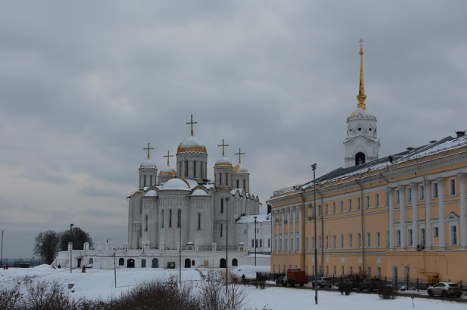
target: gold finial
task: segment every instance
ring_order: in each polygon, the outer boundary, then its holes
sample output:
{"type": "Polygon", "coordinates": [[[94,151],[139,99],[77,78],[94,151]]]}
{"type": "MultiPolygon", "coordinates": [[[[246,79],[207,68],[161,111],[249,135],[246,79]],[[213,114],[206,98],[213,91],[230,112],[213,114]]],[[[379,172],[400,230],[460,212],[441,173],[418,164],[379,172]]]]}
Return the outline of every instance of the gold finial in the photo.
{"type": "Polygon", "coordinates": [[[169,159],[170,157],[174,157],[174,155],[170,155],[169,151],[168,149],[167,155],[162,156],[165,157],[163,158],[167,157],[167,166],[169,167],[170,166],[169,159]]]}
{"type": "Polygon", "coordinates": [[[196,124],[197,124],[197,122],[193,122],[193,116],[191,113],[191,121],[186,123],[186,124],[190,124],[191,126],[191,134],[193,137],[193,125],[196,124]]]}
{"type": "Polygon", "coordinates": [[[366,108],[365,99],[366,101],[366,96],[364,93],[364,85],[363,66],[363,53],[362,43],[364,42],[361,38],[360,41],[360,52],[359,50],[360,58],[360,76],[359,93],[357,97],[359,103],[358,103],[357,107],[365,110],[366,108]]]}
{"type": "Polygon", "coordinates": [[[150,150],[154,150],[155,149],[150,147],[150,143],[148,143],[148,147],[147,148],[143,148],[143,150],[147,150],[148,152],[147,159],[150,159],[150,152],[149,154],[150,150]]]}
{"type": "Polygon", "coordinates": [[[224,143],[224,138],[222,141],[222,144],[217,146],[220,147],[222,146],[222,155],[224,158],[225,153],[224,152],[224,148],[225,146],[229,146],[229,145],[224,143]]]}
{"type": "Polygon", "coordinates": [[[241,155],[245,155],[246,154],[241,152],[241,148],[239,148],[239,152],[234,154],[239,156],[239,164],[241,164],[241,155]]]}

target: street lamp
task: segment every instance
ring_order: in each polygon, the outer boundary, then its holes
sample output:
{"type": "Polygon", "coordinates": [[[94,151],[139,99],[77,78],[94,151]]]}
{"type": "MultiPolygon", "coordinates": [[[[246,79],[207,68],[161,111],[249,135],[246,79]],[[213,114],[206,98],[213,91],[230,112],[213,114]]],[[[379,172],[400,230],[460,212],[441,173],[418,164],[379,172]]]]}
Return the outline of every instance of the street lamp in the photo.
{"type": "Polygon", "coordinates": [[[72,222],[70,225],[70,232],[71,242],[70,240],[68,247],[69,245],[70,255],[70,273],[72,273],[72,266],[73,262],[72,258],[73,258],[72,254],[73,242],[73,232],[72,228],[74,225],[72,222]]]}
{"type": "Polygon", "coordinates": [[[255,230],[255,238],[254,243],[255,259],[255,267],[256,265],[256,253],[257,243],[256,232],[257,216],[254,216],[255,230]]]}
{"type": "Polygon", "coordinates": [[[311,166],[313,173],[313,183],[314,201],[313,205],[314,205],[313,211],[314,223],[314,270],[315,302],[315,304],[318,304],[318,295],[317,274],[318,276],[317,269],[317,229],[316,225],[317,225],[316,203],[316,185],[315,172],[317,164],[316,163],[311,165],[311,166]]]}
{"type": "Polygon", "coordinates": [[[228,212],[229,208],[228,207],[229,197],[227,197],[226,199],[225,197],[226,205],[226,267],[225,265],[226,271],[226,277],[225,275],[226,283],[226,295],[228,291],[228,220],[228,212]]]}

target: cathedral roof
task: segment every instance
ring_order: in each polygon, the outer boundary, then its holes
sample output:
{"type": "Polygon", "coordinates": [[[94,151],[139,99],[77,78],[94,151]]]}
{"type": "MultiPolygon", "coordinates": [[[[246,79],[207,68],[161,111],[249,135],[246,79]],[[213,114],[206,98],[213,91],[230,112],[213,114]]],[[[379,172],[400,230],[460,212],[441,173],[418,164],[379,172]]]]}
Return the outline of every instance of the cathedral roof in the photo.
{"type": "Polygon", "coordinates": [[[203,190],[199,188],[195,190],[192,194],[192,196],[208,196],[208,192],[207,194],[206,191],[203,190]]]}
{"type": "Polygon", "coordinates": [[[376,117],[365,109],[361,108],[356,108],[352,113],[347,119],[347,121],[351,120],[352,119],[371,119],[376,121],[376,117]]]}
{"type": "Polygon", "coordinates": [[[167,175],[176,176],[176,170],[169,166],[165,166],[167,167],[162,168],[160,171],[159,175],[167,175]]]}
{"type": "Polygon", "coordinates": [[[232,164],[230,160],[227,157],[223,156],[217,160],[215,164],[215,166],[230,166],[231,168],[232,164]]]}
{"type": "Polygon", "coordinates": [[[234,173],[248,173],[248,169],[245,167],[240,163],[234,167],[233,170],[234,173]]]}
{"type": "Polygon", "coordinates": [[[156,168],[156,166],[154,162],[149,159],[146,159],[141,163],[140,168],[156,168]]]}
{"type": "Polygon", "coordinates": [[[179,178],[173,178],[169,180],[159,189],[162,190],[191,190],[190,184],[185,179],[179,178]]]}
{"type": "Polygon", "coordinates": [[[143,196],[158,196],[157,192],[154,190],[150,190],[143,196]]]}
{"type": "Polygon", "coordinates": [[[180,144],[177,150],[177,153],[185,153],[192,152],[203,153],[207,153],[206,148],[198,138],[192,135],[190,135],[181,143],[180,144]]]}

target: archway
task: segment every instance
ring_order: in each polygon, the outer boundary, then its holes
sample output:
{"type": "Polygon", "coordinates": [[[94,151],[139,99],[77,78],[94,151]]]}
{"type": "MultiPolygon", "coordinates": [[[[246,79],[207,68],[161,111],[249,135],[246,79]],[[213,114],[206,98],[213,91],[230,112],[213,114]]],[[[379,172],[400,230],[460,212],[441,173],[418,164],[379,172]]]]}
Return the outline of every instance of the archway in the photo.
{"type": "Polygon", "coordinates": [[[360,152],[355,155],[355,163],[356,167],[358,165],[364,164],[366,161],[366,157],[364,153],[360,152]]]}
{"type": "Polygon", "coordinates": [[[226,260],[223,258],[221,258],[220,261],[220,268],[226,268],[226,260]]]}
{"type": "Polygon", "coordinates": [[[191,261],[188,257],[185,261],[185,268],[190,268],[191,266],[191,261]]]}
{"type": "Polygon", "coordinates": [[[135,267],[135,263],[134,259],[128,259],[127,262],[127,268],[133,268],[135,267]]]}
{"type": "Polygon", "coordinates": [[[152,261],[152,268],[159,268],[158,258],[157,260],[157,258],[153,258],[152,261]]]}

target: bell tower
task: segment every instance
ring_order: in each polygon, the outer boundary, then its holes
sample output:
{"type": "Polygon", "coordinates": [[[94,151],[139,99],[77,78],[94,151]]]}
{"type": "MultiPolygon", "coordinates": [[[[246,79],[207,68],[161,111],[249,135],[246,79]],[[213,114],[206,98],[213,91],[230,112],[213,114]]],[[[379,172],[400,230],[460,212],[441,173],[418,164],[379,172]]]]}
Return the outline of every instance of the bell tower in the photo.
{"type": "Polygon", "coordinates": [[[366,98],[364,91],[363,64],[363,50],[362,46],[363,40],[360,40],[360,70],[359,93],[357,97],[358,102],[357,107],[347,119],[347,136],[344,140],[345,156],[345,168],[363,164],[378,159],[378,156],[380,144],[379,138],[377,136],[377,121],[376,117],[367,111],[365,102],[366,98]]]}

